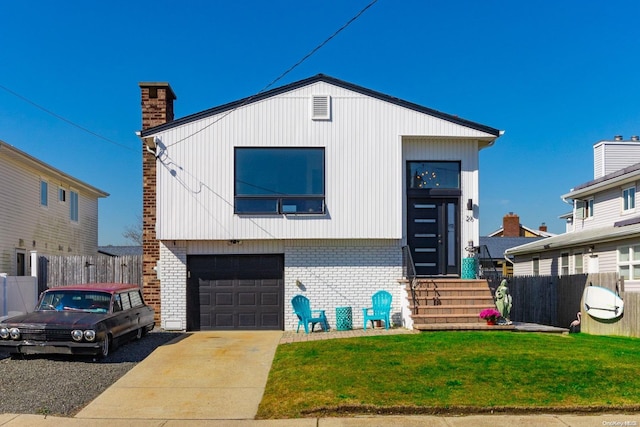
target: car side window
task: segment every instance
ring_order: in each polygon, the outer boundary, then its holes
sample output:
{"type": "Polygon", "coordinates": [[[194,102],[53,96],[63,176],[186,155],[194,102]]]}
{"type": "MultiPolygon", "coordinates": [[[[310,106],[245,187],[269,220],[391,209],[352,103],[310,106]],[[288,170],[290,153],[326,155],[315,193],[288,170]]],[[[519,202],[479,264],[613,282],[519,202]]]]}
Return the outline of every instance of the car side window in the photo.
{"type": "Polygon", "coordinates": [[[120,295],[122,304],[122,308],[123,310],[127,310],[131,308],[131,304],[130,302],[128,293],[122,293],[118,295],[120,295]]]}
{"type": "Polygon", "coordinates": [[[143,305],[142,299],[140,293],[140,291],[130,291],[129,294],[130,299],[132,307],[138,307],[142,305],[143,305]]]}
{"type": "Polygon", "coordinates": [[[116,294],[114,297],[113,312],[117,312],[122,311],[122,306],[121,299],[119,294],[116,294]]]}

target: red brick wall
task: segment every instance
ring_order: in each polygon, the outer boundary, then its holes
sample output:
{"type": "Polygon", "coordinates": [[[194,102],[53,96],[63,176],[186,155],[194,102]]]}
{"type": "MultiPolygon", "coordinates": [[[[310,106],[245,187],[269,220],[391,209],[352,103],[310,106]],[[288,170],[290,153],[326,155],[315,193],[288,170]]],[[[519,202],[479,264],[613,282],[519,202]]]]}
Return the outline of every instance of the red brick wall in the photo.
{"type": "MultiPolygon", "coordinates": [[[[156,160],[155,155],[147,150],[147,144],[143,138],[142,146],[143,186],[143,211],[142,215],[143,221],[142,237],[143,243],[143,291],[146,302],[154,308],[156,324],[161,326],[161,294],[160,281],[157,277],[156,267],[160,257],[159,250],[159,243],[156,239],[155,227],[156,223],[156,160]]],[[[173,102],[176,98],[168,83],[140,83],[141,93],[142,121],[142,129],[145,130],[174,120],[173,102]]]]}

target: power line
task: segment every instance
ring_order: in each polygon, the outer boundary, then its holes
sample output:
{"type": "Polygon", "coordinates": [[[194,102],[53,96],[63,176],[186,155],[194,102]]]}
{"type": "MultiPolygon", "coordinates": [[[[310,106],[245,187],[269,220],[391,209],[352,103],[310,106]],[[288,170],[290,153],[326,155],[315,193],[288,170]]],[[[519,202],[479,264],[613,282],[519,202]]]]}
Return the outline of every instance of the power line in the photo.
{"type": "Polygon", "coordinates": [[[216,120],[191,134],[167,146],[167,148],[174,146],[188,139],[212,126],[226,117],[236,110],[251,102],[254,98],[267,90],[313,55],[330,41],[354,22],[365,12],[379,0],[373,0],[368,4],[348,21],[331,35],[313,49],[301,59],[255,94],[249,97],[243,102],[231,110],[228,111],[216,120]]]}
{"type": "Polygon", "coordinates": [[[0,84],[0,88],[20,99],[43,111],[48,114],[77,128],[91,135],[110,143],[126,149],[131,151],[138,152],[130,147],[112,140],[103,136],[84,127],[64,117],[59,115],[52,111],[23,96],[12,90],[0,84]]]}
{"type": "MultiPolygon", "coordinates": [[[[234,111],[250,102],[254,98],[267,90],[313,55],[341,32],[349,26],[379,0],[373,0],[368,4],[347,22],[297,62],[258,92],[245,100],[245,101],[216,120],[203,128],[168,146],[167,148],[175,145],[203,131],[229,115],[234,111]]],[[[18,93],[0,84],[1,89],[54,117],[93,136],[112,144],[131,151],[137,151],[130,147],[110,139],[88,129],[48,109],[18,93]]]]}

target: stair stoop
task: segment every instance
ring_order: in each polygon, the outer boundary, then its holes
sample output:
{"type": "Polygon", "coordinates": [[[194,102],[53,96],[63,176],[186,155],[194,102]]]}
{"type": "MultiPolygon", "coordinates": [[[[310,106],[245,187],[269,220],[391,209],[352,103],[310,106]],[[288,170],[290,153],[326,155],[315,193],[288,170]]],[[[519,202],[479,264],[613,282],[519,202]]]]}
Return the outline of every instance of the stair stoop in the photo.
{"type": "Polygon", "coordinates": [[[453,278],[441,279],[418,279],[417,285],[415,289],[415,305],[410,286],[406,286],[409,297],[409,308],[412,313],[413,328],[417,330],[487,330],[514,329],[507,325],[486,326],[486,321],[478,317],[481,310],[488,308],[495,307],[494,298],[487,280],[470,280],[453,278]]]}

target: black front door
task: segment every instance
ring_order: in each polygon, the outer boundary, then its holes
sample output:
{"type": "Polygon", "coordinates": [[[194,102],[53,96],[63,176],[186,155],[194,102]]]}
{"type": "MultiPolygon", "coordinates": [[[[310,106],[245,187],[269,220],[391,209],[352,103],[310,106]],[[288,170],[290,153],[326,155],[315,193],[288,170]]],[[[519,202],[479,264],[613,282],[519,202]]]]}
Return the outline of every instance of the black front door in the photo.
{"type": "Polygon", "coordinates": [[[407,242],[410,247],[417,275],[422,276],[459,275],[458,203],[458,198],[434,198],[412,197],[408,199],[407,220],[407,242]]]}

